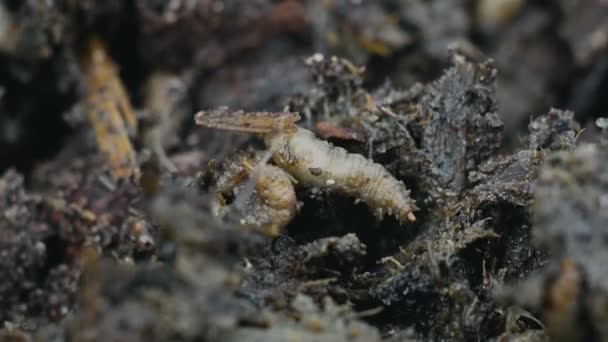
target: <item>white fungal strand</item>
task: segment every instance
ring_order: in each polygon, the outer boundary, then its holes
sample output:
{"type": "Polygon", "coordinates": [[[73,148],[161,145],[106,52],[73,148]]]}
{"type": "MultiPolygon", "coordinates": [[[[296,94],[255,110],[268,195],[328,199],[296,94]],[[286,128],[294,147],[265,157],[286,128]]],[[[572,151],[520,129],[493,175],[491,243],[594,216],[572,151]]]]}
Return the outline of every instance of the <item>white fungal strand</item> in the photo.
{"type": "Polygon", "coordinates": [[[358,154],[348,153],[344,148],[336,147],[325,141],[316,138],[314,134],[306,129],[298,128],[295,132],[291,133],[278,132],[265,134],[265,143],[273,153],[273,159],[276,164],[294,177],[297,181],[305,186],[315,186],[352,197],[362,201],[375,210],[376,214],[381,217],[384,212],[392,213],[402,222],[408,220],[412,222],[416,220],[413,212],[416,208],[404,184],[393,177],[384,167],[358,154]]]}

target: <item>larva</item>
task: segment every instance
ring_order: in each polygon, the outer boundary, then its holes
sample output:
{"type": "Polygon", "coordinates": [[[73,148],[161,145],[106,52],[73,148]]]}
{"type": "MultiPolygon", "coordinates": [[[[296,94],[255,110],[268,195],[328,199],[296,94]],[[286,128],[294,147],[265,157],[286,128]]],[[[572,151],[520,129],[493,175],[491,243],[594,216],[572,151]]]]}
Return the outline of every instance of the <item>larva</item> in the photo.
{"type": "Polygon", "coordinates": [[[414,210],[414,202],[409,196],[409,191],[405,188],[404,184],[396,179],[381,165],[373,162],[359,154],[348,153],[345,149],[333,146],[326,141],[317,139],[312,132],[299,127],[294,133],[273,133],[265,135],[265,143],[273,151],[273,161],[290,174],[299,182],[306,186],[316,186],[364,201],[380,218],[385,212],[395,215],[401,223],[406,220],[415,221],[414,210]]]}
{"type": "Polygon", "coordinates": [[[245,158],[238,162],[228,162],[228,168],[218,181],[218,192],[220,196],[220,205],[225,202],[225,197],[235,193],[236,199],[225,209],[234,211],[240,222],[243,226],[254,227],[269,236],[275,236],[279,235],[296,214],[298,204],[291,176],[277,166],[268,165],[264,159],[260,161],[245,158]],[[251,165],[257,162],[256,166],[251,165]]]}
{"type": "Polygon", "coordinates": [[[297,210],[297,200],[294,188],[291,179],[287,173],[281,169],[272,165],[263,164],[255,167],[252,173],[253,178],[255,182],[255,188],[258,195],[262,201],[270,218],[269,222],[262,225],[263,232],[271,236],[278,236],[284,228],[291,221],[295,215],[297,210]]]}
{"type": "Polygon", "coordinates": [[[275,164],[287,172],[301,184],[305,186],[322,188],[351,197],[364,202],[380,217],[385,213],[393,215],[402,223],[406,220],[414,222],[416,218],[413,212],[416,206],[404,184],[395,178],[382,166],[358,154],[354,154],[315,137],[314,133],[294,125],[300,116],[296,113],[246,113],[242,111],[230,113],[224,108],[216,111],[203,111],[196,114],[195,119],[197,124],[208,127],[248,132],[262,133],[267,148],[272,152],[272,158],[275,164]]]}

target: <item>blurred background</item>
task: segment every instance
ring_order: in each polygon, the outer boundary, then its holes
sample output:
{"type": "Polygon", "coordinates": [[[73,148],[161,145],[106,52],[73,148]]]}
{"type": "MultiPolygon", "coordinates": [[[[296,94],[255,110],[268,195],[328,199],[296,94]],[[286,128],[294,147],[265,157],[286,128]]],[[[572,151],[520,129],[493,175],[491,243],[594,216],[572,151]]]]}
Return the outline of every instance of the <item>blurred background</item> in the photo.
{"type": "MultiPolygon", "coordinates": [[[[53,157],[75,130],[80,103],[87,93],[86,73],[83,69],[82,52],[91,39],[99,39],[115,66],[135,109],[146,109],[145,90],[147,80],[158,71],[172,73],[186,94],[185,99],[191,111],[225,105],[233,108],[274,110],[283,108],[285,99],[306,89],[311,81],[302,60],[314,53],[347,57],[354,65],[366,67],[365,86],[371,89],[388,82],[399,89],[435,79],[450,62],[450,49],[462,50],[480,59],[493,58],[499,70],[497,95],[498,111],[505,124],[507,142],[516,143],[531,119],[553,107],[573,110],[577,119],[584,125],[607,112],[608,62],[606,55],[608,40],[608,2],[601,0],[387,0],[377,1],[355,0],[277,1],[269,0],[110,0],[106,1],[84,0],[1,0],[0,5],[0,171],[14,165],[27,175],[36,163],[53,157]]],[[[193,125],[189,116],[174,116],[180,131],[185,132],[193,125]]]]}

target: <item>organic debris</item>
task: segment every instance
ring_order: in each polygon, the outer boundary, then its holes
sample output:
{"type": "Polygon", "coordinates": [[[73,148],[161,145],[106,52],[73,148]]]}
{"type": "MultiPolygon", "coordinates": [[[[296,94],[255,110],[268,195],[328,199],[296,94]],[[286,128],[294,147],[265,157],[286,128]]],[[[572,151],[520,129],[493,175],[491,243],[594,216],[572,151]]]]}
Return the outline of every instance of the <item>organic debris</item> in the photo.
{"type": "Polygon", "coordinates": [[[362,1],[231,0],[21,1],[0,0],[0,321],[0,340],[85,341],[109,340],[150,341],[378,341],[479,340],[564,341],[608,340],[608,245],[608,163],[605,89],[608,82],[606,4],[601,1],[452,0],[362,1]]]}
{"type": "Polygon", "coordinates": [[[89,120],[94,128],[99,148],[107,158],[115,179],[127,178],[133,175],[136,169],[135,152],[129,139],[129,135],[135,135],[137,127],[137,122],[130,101],[118,74],[116,67],[110,59],[102,42],[94,38],[88,44],[81,60],[87,90],[86,103],[89,120]]]}

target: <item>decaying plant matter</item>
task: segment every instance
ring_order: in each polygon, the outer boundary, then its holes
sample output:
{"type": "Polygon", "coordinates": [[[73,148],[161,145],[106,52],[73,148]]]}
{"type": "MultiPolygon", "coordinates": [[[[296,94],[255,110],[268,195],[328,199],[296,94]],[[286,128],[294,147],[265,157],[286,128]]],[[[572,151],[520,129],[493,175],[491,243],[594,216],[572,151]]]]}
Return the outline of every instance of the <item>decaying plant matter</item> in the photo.
{"type": "Polygon", "coordinates": [[[81,58],[81,65],[83,70],[86,92],[86,103],[89,121],[93,125],[99,147],[108,160],[114,178],[127,178],[133,175],[137,168],[134,150],[128,136],[135,134],[137,127],[137,120],[133,111],[128,95],[125,90],[115,65],[108,54],[103,43],[96,38],[92,38],[88,43],[81,58]]]}
{"type": "Polygon", "coordinates": [[[188,115],[188,106],[185,99],[187,88],[187,84],[177,75],[167,71],[155,71],[148,78],[144,87],[144,108],[145,114],[141,121],[142,138],[143,144],[155,154],[161,164],[167,169],[172,172],[176,172],[177,168],[167,155],[166,150],[174,146],[179,143],[179,131],[186,115],[188,115]]]}

